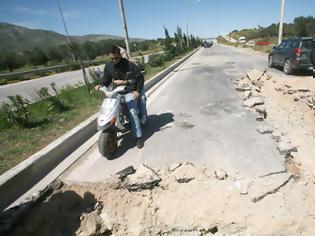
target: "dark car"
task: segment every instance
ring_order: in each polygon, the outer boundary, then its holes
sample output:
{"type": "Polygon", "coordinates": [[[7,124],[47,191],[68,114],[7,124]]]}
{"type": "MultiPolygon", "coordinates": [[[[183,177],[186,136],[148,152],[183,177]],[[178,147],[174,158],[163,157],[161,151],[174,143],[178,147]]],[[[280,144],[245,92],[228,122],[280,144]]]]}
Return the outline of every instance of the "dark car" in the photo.
{"type": "Polygon", "coordinates": [[[279,66],[283,67],[284,74],[291,74],[297,70],[312,70],[313,66],[311,62],[311,51],[315,49],[315,42],[313,38],[309,37],[301,37],[299,38],[290,38],[282,41],[280,45],[276,47],[274,47],[268,57],[268,63],[269,67],[279,66]]]}
{"type": "Polygon", "coordinates": [[[204,41],[203,43],[203,47],[206,48],[210,48],[213,44],[213,42],[212,41],[208,42],[209,41],[204,41]]]}

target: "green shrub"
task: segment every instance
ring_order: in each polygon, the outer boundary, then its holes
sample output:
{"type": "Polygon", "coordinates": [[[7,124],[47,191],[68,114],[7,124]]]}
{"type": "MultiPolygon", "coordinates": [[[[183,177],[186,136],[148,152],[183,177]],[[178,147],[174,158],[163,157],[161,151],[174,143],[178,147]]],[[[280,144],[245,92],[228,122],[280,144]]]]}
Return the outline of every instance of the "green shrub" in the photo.
{"type": "Polygon", "coordinates": [[[18,95],[14,96],[8,96],[10,102],[6,102],[1,105],[0,109],[0,113],[3,118],[9,127],[10,126],[26,127],[30,124],[29,119],[29,111],[27,107],[29,105],[29,101],[26,99],[18,95]]]}
{"type": "Polygon", "coordinates": [[[137,66],[138,66],[141,71],[145,71],[146,64],[144,62],[144,58],[142,55],[141,58],[137,58],[136,61],[137,66]]]}
{"type": "Polygon", "coordinates": [[[155,67],[162,66],[164,62],[164,56],[160,54],[154,54],[156,55],[152,55],[150,58],[149,63],[150,66],[155,67]]]}

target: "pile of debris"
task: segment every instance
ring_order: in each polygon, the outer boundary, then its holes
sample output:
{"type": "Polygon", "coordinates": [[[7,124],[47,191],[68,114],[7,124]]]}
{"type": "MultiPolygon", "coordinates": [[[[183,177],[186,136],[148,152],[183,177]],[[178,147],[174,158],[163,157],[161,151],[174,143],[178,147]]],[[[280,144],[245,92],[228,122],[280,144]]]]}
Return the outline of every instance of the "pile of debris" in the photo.
{"type": "MultiPolygon", "coordinates": [[[[144,164],[136,169],[131,166],[119,172],[106,182],[86,185],[64,185],[38,203],[6,232],[6,235],[78,235],[82,236],[113,235],[239,235],[257,235],[261,227],[253,215],[257,215],[263,219],[267,207],[271,212],[282,210],[281,214],[287,214],[287,208],[274,209],[268,204],[272,204],[284,196],[268,197],[279,192],[289,183],[293,183],[294,175],[286,172],[276,173],[249,179],[229,174],[223,169],[214,170],[205,166],[197,166],[192,163],[177,163],[172,165],[153,168],[144,164]]],[[[272,228],[272,224],[267,228],[271,232],[284,232],[283,229],[272,228]]]]}
{"type": "MultiPolygon", "coordinates": [[[[256,121],[264,121],[267,117],[267,109],[265,105],[265,99],[261,94],[263,90],[264,83],[273,77],[265,71],[254,70],[250,72],[242,74],[239,78],[232,78],[233,82],[234,82],[236,91],[242,93],[243,101],[243,106],[250,110],[255,111],[257,114],[256,121]]],[[[297,148],[292,143],[283,133],[278,130],[274,130],[274,128],[269,125],[262,124],[258,126],[257,131],[261,134],[271,134],[271,136],[278,144],[278,149],[279,153],[287,158],[292,158],[292,152],[297,152],[297,148]]],[[[300,89],[299,91],[304,92],[309,91],[304,89],[300,89]]]]}

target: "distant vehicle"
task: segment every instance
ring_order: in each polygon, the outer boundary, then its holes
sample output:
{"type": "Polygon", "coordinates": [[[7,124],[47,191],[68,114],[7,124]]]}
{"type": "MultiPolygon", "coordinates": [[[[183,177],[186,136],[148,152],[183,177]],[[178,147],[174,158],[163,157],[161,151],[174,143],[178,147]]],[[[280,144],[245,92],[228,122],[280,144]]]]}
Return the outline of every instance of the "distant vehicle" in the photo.
{"type": "Polygon", "coordinates": [[[209,41],[204,41],[203,43],[203,47],[206,48],[210,48],[213,44],[213,42],[212,41],[208,42],[209,41]]]}
{"type": "Polygon", "coordinates": [[[246,43],[246,38],[244,36],[240,36],[242,37],[239,37],[238,42],[241,43],[246,43]]]}
{"type": "Polygon", "coordinates": [[[254,46],[255,45],[255,41],[254,40],[250,40],[245,44],[249,46],[254,46]]]}
{"type": "Polygon", "coordinates": [[[254,44],[261,46],[264,46],[272,44],[271,42],[267,41],[258,41],[254,44]]]}
{"type": "Polygon", "coordinates": [[[292,74],[296,70],[312,70],[313,66],[311,62],[311,51],[315,49],[315,40],[311,37],[302,37],[298,38],[290,38],[286,40],[282,41],[280,45],[276,47],[273,47],[272,51],[268,54],[268,66],[270,67],[279,66],[283,67],[283,72],[286,74],[292,74]]]}

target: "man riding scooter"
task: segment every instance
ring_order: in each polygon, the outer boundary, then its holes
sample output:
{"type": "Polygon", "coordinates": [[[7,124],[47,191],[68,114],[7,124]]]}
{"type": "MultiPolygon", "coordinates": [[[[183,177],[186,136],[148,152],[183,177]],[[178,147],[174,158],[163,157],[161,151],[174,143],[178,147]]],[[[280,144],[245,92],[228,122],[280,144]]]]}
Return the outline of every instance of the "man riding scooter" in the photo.
{"type": "Polygon", "coordinates": [[[104,76],[100,84],[95,87],[96,90],[99,90],[101,86],[108,86],[112,83],[118,86],[121,85],[125,85],[125,89],[121,93],[124,97],[130,117],[130,121],[134,137],[137,139],[137,146],[140,150],[144,145],[143,135],[141,127],[141,123],[143,124],[146,122],[147,116],[145,101],[145,97],[143,89],[144,82],[144,78],[139,68],[132,62],[121,56],[120,49],[116,46],[112,46],[109,52],[109,55],[111,59],[111,63],[107,63],[104,70],[104,76]],[[140,109],[141,122],[138,114],[138,107],[140,105],[140,109]],[[137,100],[140,99],[140,102],[137,100]]]}

